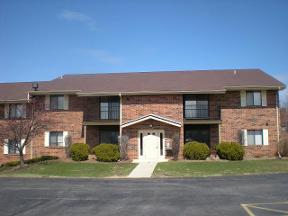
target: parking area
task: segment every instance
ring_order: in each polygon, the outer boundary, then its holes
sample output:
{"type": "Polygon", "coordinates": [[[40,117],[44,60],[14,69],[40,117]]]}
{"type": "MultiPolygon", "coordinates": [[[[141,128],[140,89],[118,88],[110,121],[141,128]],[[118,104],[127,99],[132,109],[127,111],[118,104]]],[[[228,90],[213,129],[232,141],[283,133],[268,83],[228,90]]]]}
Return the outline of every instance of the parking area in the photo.
{"type": "Polygon", "coordinates": [[[45,216],[52,215],[62,216],[67,215],[71,216],[78,215],[84,216],[89,215],[99,215],[103,216],[114,215],[156,215],[160,216],[179,215],[231,215],[235,216],[240,215],[287,215],[288,187],[288,174],[275,174],[273,175],[237,176],[200,178],[168,179],[64,179],[42,178],[0,178],[0,209],[1,215],[9,216],[16,215],[26,216],[37,215],[45,216]]]}
{"type": "Polygon", "coordinates": [[[264,203],[258,203],[242,204],[241,206],[245,209],[246,213],[250,216],[254,216],[259,215],[263,216],[284,215],[288,215],[288,201],[284,202],[280,202],[264,203]]]}

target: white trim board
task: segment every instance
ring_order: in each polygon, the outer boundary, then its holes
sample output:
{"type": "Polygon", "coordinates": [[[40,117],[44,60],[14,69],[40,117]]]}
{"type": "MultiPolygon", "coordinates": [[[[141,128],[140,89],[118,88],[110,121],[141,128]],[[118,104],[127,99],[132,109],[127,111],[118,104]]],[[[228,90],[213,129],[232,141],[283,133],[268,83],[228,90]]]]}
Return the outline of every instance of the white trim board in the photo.
{"type": "Polygon", "coordinates": [[[183,125],[180,122],[166,118],[166,117],[159,116],[154,114],[148,114],[150,115],[143,116],[139,118],[122,124],[121,127],[122,128],[126,127],[142,122],[149,120],[153,120],[157,121],[171,125],[178,127],[180,127],[183,125]]]}

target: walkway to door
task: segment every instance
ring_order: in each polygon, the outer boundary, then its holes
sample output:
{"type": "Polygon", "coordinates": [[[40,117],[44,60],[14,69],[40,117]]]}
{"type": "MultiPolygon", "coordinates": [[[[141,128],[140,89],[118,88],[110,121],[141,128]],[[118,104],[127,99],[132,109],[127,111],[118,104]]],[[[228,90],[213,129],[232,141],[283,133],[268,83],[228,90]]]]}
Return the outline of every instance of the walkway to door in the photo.
{"type": "Polygon", "coordinates": [[[152,175],[155,168],[157,164],[157,161],[152,161],[150,162],[140,162],[129,175],[128,178],[150,178],[152,175]]]}

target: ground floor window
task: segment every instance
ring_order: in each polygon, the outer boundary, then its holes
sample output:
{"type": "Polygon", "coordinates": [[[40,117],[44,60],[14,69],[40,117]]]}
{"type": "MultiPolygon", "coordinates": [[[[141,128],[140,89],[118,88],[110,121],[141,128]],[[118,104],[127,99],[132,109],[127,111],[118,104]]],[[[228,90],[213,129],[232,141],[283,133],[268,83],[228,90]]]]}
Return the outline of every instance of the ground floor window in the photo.
{"type": "Polygon", "coordinates": [[[140,133],[140,155],[143,156],[143,133],[140,133]]]}
{"type": "Polygon", "coordinates": [[[19,153],[18,148],[17,148],[19,144],[18,144],[16,140],[9,140],[8,143],[8,154],[17,154],[19,153]]]}
{"type": "Polygon", "coordinates": [[[248,130],[247,133],[247,144],[250,145],[263,145],[263,131],[261,130],[248,130]]]}
{"type": "Polygon", "coordinates": [[[193,141],[197,141],[199,142],[206,143],[209,147],[210,145],[210,126],[208,125],[186,125],[184,128],[184,138],[185,143],[193,141]]]}
{"type": "Polygon", "coordinates": [[[55,147],[62,146],[63,146],[63,131],[59,132],[57,131],[53,131],[49,133],[49,146],[55,147]]]}
{"type": "Polygon", "coordinates": [[[105,143],[118,144],[118,142],[119,130],[115,129],[102,129],[104,130],[100,130],[100,143],[105,143]]]}

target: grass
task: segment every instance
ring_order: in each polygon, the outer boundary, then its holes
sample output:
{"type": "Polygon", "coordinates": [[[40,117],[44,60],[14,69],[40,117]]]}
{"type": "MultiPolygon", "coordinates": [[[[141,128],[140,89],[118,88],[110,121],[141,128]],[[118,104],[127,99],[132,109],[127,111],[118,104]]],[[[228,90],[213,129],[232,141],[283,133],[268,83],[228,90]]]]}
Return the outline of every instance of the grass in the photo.
{"type": "Polygon", "coordinates": [[[228,161],[206,162],[180,161],[172,161],[164,163],[158,163],[154,171],[153,176],[156,177],[189,177],[212,176],[235,175],[257,174],[274,173],[279,173],[288,172],[288,160],[248,160],[244,161],[228,161]]]}
{"type": "Polygon", "coordinates": [[[46,161],[48,162],[43,162],[31,165],[26,167],[22,169],[18,169],[8,168],[0,170],[0,176],[25,177],[49,177],[53,176],[62,177],[117,177],[126,176],[132,171],[136,164],[128,163],[99,163],[101,162],[95,163],[68,162],[56,161],[46,161]]]}

